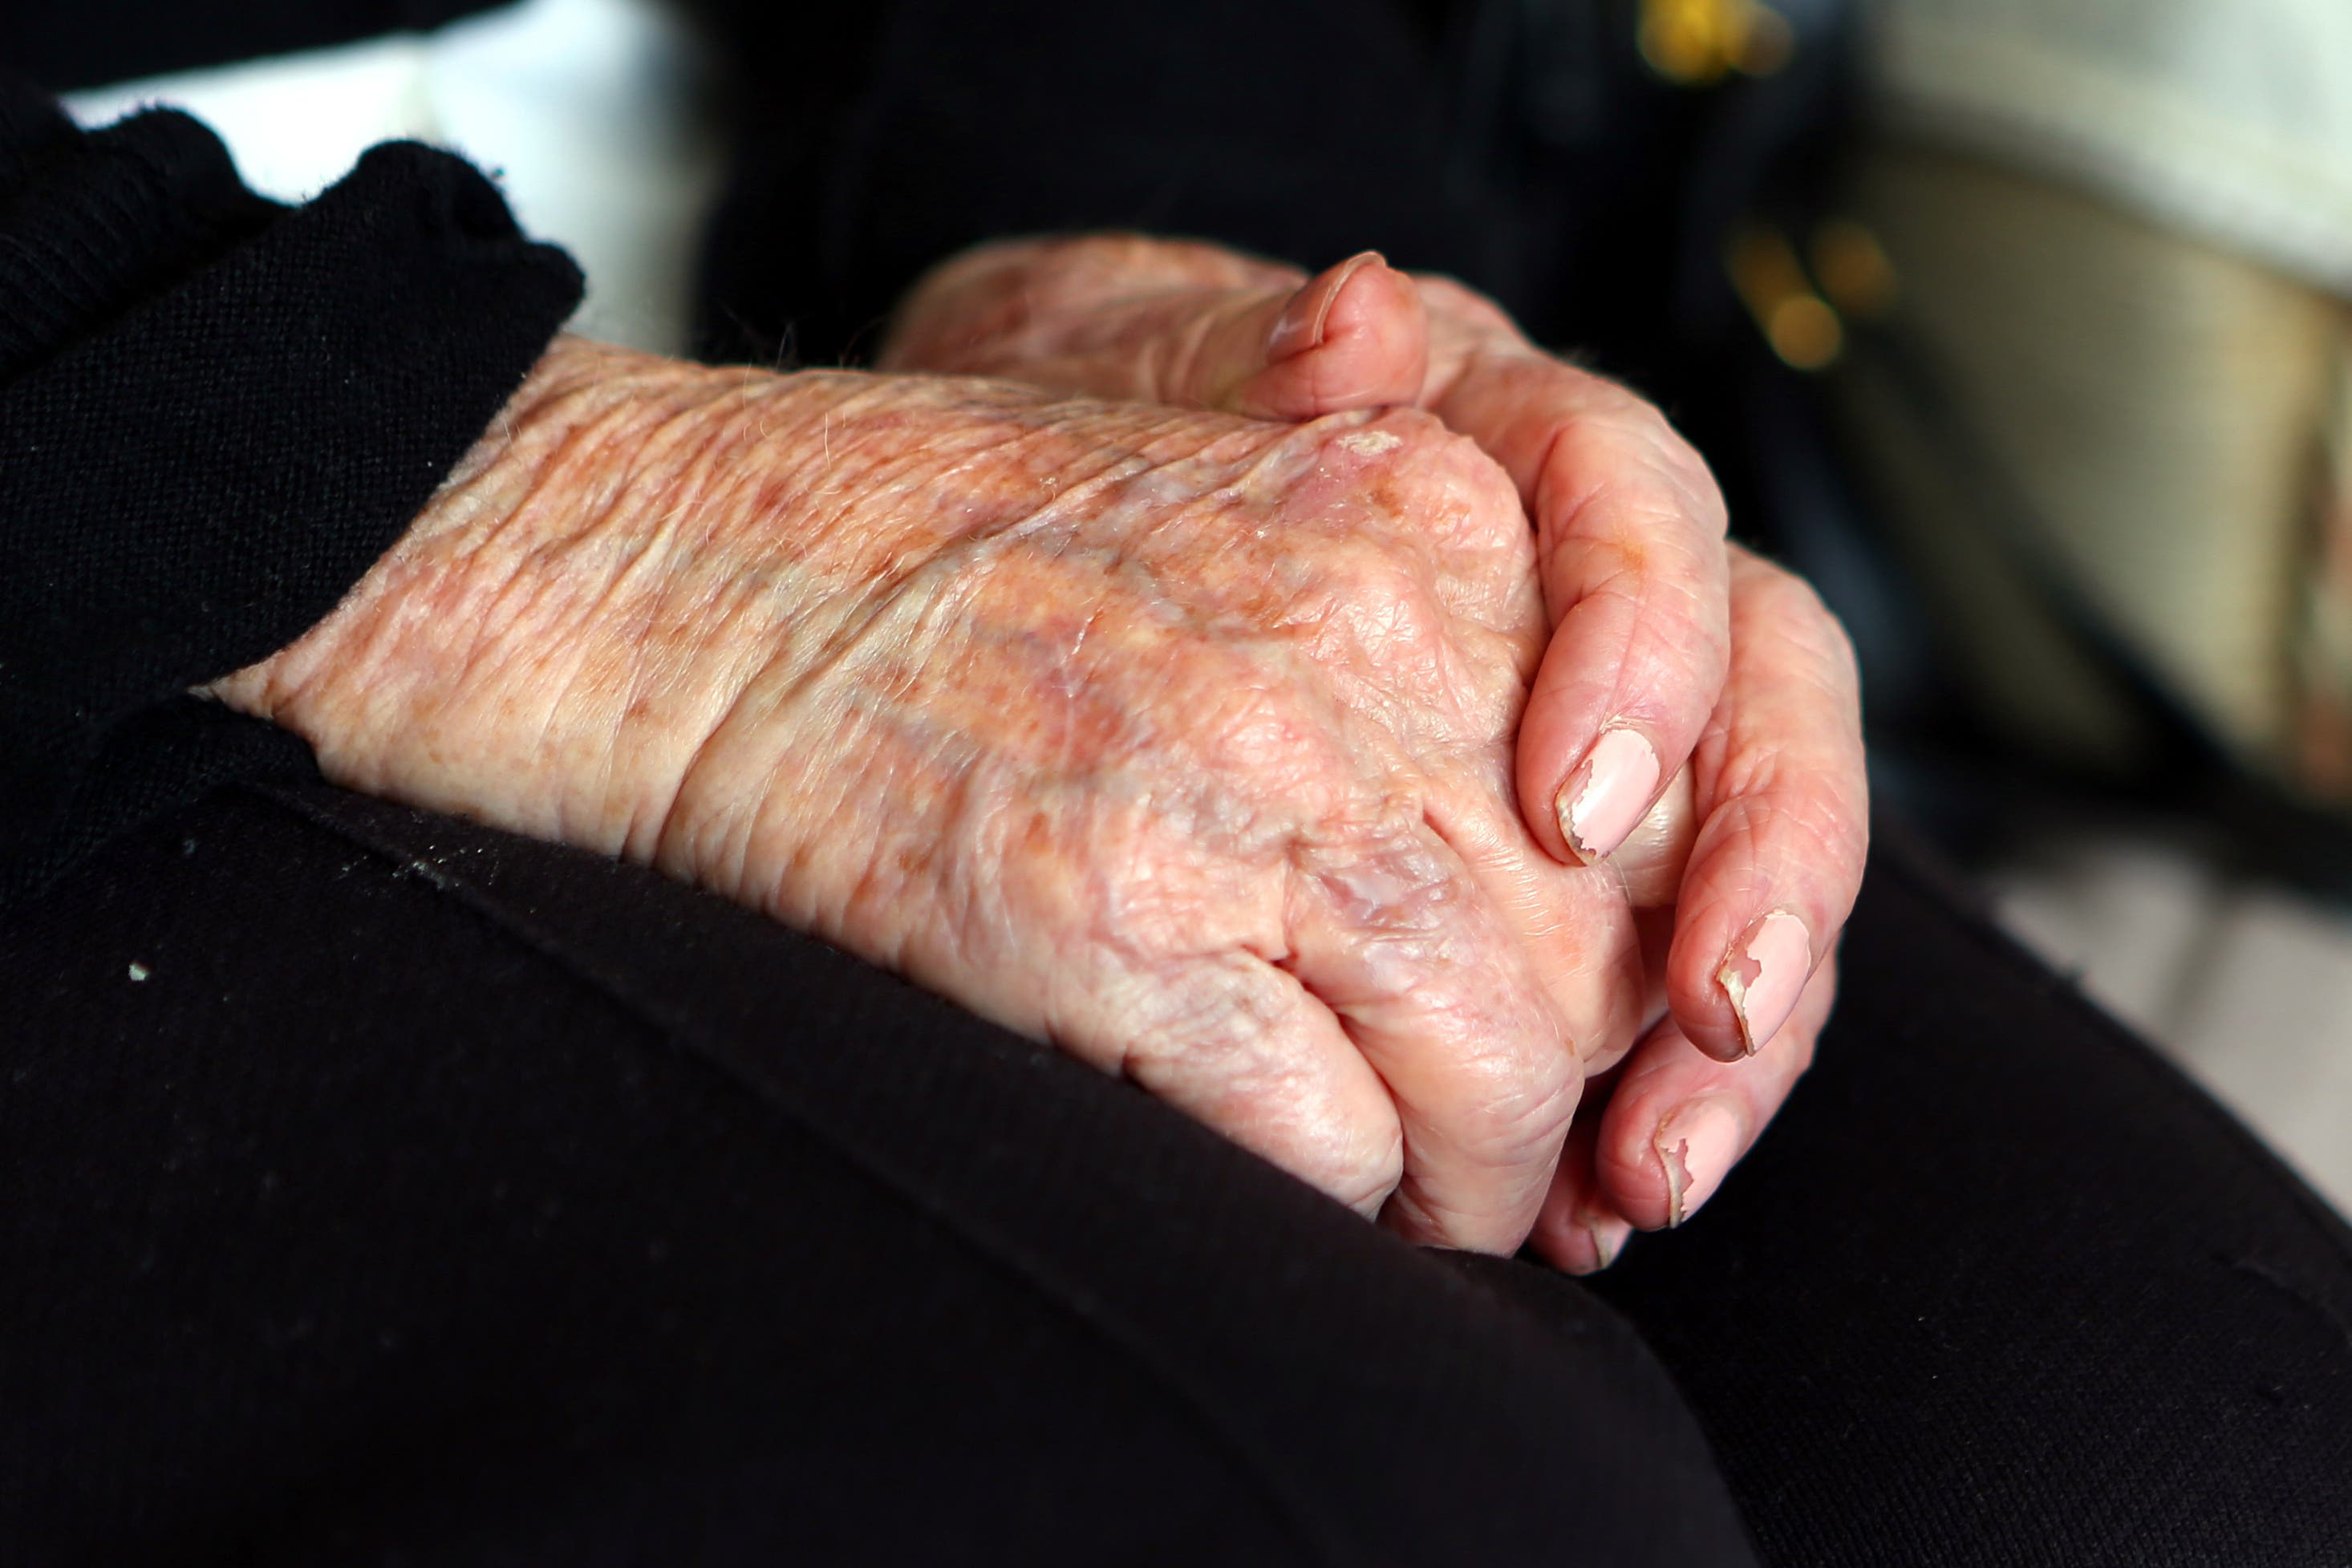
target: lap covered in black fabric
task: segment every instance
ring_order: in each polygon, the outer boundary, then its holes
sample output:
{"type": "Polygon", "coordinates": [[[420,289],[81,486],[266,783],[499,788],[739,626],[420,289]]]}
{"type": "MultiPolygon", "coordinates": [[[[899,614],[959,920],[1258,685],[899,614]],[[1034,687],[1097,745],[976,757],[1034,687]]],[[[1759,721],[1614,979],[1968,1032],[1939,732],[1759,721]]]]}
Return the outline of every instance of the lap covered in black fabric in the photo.
{"type": "Polygon", "coordinates": [[[229,778],[284,778],[302,766],[295,743],[190,714],[186,691],[275,653],[324,616],[403,530],[514,391],[579,298],[581,276],[562,252],[522,239],[493,183],[457,158],[412,143],[384,144],[311,204],[287,211],[246,191],[220,140],[185,114],[157,108],[85,133],[38,89],[0,68],[0,905],[26,897],[110,837],[229,778]]]}
{"type": "Polygon", "coordinates": [[[0,1561],[15,1563],[1744,1563],[1742,1532],[1686,1409],[1631,1332],[1582,1291],[1540,1304],[1403,1245],[1122,1084],[1006,1035],[827,948],[643,871],[309,786],[268,798],[231,791],[114,846],[0,927],[0,969],[13,998],[0,1083],[0,1561]]]}
{"type": "Polygon", "coordinates": [[[1639,1324],[1700,1410],[1768,1561],[1815,1568],[1984,1563],[2020,1568],[2209,1563],[2317,1568],[2352,1563],[2352,1239],[2341,1220],[2200,1091],[1952,896],[1898,846],[1880,852],[1843,950],[1843,995],[1815,1069],[1752,1155],[1686,1232],[1637,1242],[1599,1289],[1639,1324]]]}

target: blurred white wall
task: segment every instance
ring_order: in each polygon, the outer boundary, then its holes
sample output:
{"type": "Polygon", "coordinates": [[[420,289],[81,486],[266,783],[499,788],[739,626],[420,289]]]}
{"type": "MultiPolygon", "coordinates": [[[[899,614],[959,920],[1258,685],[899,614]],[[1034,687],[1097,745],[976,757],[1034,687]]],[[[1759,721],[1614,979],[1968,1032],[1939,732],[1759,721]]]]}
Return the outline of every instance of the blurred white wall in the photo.
{"type": "Polygon", "coordinates": [[[1890,125],[1916,131],[1939,143],[2090,183],[2101,193],[2352,298],[2352,0],[1870,0],[1870,78],[1879,111],[1890,125]]]}
{"type": "Polygon", "coordinates": [[[592,336],[663,352],[686,347],[696,246],[721,172],[721,145],[706,118],[703,63],[694,37],[654,0],[530,0],[435,31],[138,81],[69,95],[67,107],[83,124],[105,123],[150,102],[184,107],[222,134],[252,187],[285,201],[302,201],[341,177],[368,145],[402,137],[452,148],[496,174],[526,231],[565,246],[587,272],[589,292],[572,327],[592,336]]]}

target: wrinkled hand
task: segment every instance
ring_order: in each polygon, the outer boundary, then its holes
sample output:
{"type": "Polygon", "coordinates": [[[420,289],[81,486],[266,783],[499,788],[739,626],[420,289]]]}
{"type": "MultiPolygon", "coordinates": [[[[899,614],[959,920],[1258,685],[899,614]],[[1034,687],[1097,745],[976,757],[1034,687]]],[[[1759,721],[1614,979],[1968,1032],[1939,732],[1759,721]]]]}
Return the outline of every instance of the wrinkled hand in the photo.
{"type": "Polygon", "coordinates": [[[1546,854],[1515,811],[1512,739],[1546,641],[1533,537],[1505,472],[1425,413],[1356,413],[1291,426],[957,379],[712,370],[562,341],[402,541],[332,615],[293,648],[219,685],[224,699],[304,734],[339,783],[639,860],[735,897],[1142,1084],[1343,1200],[1418,1239],[1495,1250],[1517,1246],[1543,1210],[1585,1074],[1610,1066],[1640,1025],[1640,940],[1620,882],[1546,854]]]}
{"type": "Polygon", "coordinates": [[[1366,254],[1316,277],[1198,243],[1103,235],[988,245],[944,265],[917,287],[898,315],[884,364],[1016,376],[1040,385],[1298,420],[1388,403],[1423,406],[1474,438],[1507,470],[1534,525],[1551,632],[1517,739],[1515,779],[1529,831],[1559,858],[1612,864],[1643,922],[1673,1013],[1643,1040],[1604,1099],[1581,1118],[1536,1240],[1556,1260],[1575,1268],[1605,1264],[1631,1228],[1676,1224],[1706,1199],[1769,1121],[1806,1064],[1834,994],[1834,945],[1859,884],[1868,830],[1854,674],[1843,636],[1804,584],[1722,539],[1724,507],[1704,465],[1651,407],[1620,388],[1540,352],[1489,302],[1448,279],[1407,277],[1366,254]]]}

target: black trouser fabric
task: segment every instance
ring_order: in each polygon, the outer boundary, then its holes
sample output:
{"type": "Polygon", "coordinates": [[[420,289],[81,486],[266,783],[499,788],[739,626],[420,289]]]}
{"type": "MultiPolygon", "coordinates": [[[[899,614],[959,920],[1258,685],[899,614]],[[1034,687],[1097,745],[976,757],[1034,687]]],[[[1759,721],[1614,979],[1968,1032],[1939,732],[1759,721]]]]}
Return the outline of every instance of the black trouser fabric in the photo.
{"type": "Polygon", "coordinates": [[[1745,1563],[1740,1527],[1694,1423],[1632,1331],[1591,1298],[1518,1266],[1420,1254],[1124,1085],[1002,1032],[816,943],[649,873],[310,786],[270,797],[234,790],[114,849],[0,930],[0,975],[13,1018],[0,1071],[0,1563],[1745,1563]]]}
{"type": "MultiPolygon", "coordinates": [[[[1880,855],[1847,942],[1843,1000],[1817,1070],[1757,1154],[1686,1234],[1637,1243],[1595,1289],[1640,1329],[1690,1398],[1767,1561],[1798,1564],[2352,1563],[2352,1245],[2342,1224],[2200,1093],[1949,897],[1898,850],[1880,855]]],[[[1640,63],[1632,4],[1265,0],[898,0],[840,11],[786,90],[746,94],[751,129],[709,257],[706,326],[714,343],[823,360],[868,350],[905,284],[958,246],[1011,233],[1119,226],[1197,235],[1315,267],[1371,245],[1402,265],[1453,272],[1499,298],[1541,339],[1594,350],[1612,371],[1658,361],[1690,309],[1692,254],[1711,277],[1720,249],[1697,242],[1760,175],[1741,164],[1769,151],[1772,101],[1735,88],[1702,115],[1640,63]]],[[[786,49],[744,34],[748,77],[786,49]]],[[[1814,51],[1783,84],[1836,63],[1814,51]]],[[[1733,361],[1700,380],[1737,381],[1733,361]]]]}
{"type": "Polygon", "coordinates": [[[109,851],[0,929],[0,1562],[15,1563],[1740,1563],[1756,1555],[1770,1564],[2352,1563],[2352,1244],[2340,1223],[2211,1103],[1986,926],[1959,915],[1898,849],[1881,852],[1846,946],[1846,997],[1812,1075],[1750,1162],[1685,1231],[1638,1240],[1597,1291],[1525,1264],[1412,1250],[1147,1099],[826,948],[650,873],[311,786],[223,793],[109,851]]]}

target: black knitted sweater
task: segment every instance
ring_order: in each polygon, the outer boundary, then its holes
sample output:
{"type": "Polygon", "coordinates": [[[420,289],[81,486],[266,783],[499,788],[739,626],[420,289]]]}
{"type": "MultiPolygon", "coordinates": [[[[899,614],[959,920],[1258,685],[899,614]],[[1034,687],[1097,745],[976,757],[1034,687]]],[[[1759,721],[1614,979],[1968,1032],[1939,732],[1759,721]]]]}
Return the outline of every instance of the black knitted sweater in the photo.
{"type": "MultiPolygon", "coordinates": [[[[310,771],[299,740],[185,694],[287,644],[325,614],[399,534],[518,385],[580,297],[580,275],[561,251],[524,240],[490,182],[459,159],[411,143],[380,146],[315,202],[290,210],[249,193],[216,137],[183,113],[153,110],[101,131],[77,129],[44,90],[194,64],[189,38],[131,24],[160,8],[13,6],[0,26],[0,906],[29,897],[103,841],[227,780],[310,771]]],[[[467,6],[376,5],[240,7],[237,29],[194,30],[221,57],[338,40],[467,6]]]]}

